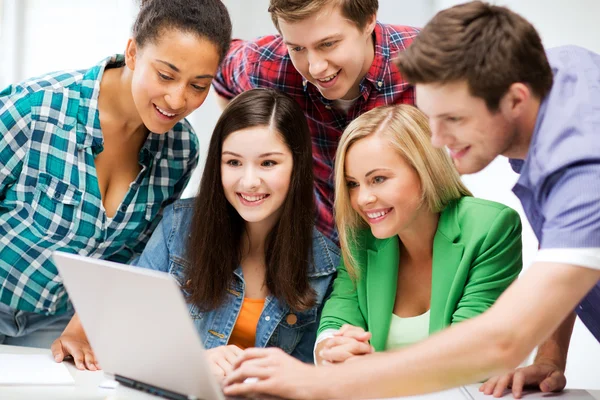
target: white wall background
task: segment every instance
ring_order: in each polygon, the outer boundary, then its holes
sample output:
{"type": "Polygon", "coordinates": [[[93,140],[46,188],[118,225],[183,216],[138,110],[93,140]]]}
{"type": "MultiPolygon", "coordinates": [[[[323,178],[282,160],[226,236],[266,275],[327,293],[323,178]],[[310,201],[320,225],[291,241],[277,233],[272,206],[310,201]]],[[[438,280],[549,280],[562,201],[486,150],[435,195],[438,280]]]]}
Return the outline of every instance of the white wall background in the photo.
{"type": "MultiPolygon", "coordinates": [[[[136,1],[129,0],[0,0],[0,87],[33,76],[53,70],[87,68],[112,53],[123,52],[137,9],[136,1]]],[[[505,0],[494,3],[508,6],[532,22],[540,33],[547,47],[565,44],[575,44],[600,52],[600,26],[597,21],[600,14],[600,0],[505,0]]],[[[530,264],[537,249],[537,242],[528,224],[517,199],[510,190],[517,177],[509,168],[506,159],[499,158],[482,172],[463,178],[475,195],[507,204],[521,212],[524,228],[524,261],[526,266],[530,264]]],[[[568,386],[600,390],[600,373],[596,362],[600,359],[600,346],[578,320],[573,336],[567,371],[568,386]]],[[[461,2],[451,0],[380,0],[379,20],[388,23],[422,26],[439,10],[461,2]]],[[[267,13],[268,0],[224,0],[231,14],[235,37],[246,39],[276,32],[267,13]]],[[[220,112],[212,92],[203,106],[189,117],[200,138],[202,165],[212,129],[220,112]]],[[[202,168],[198,168],[184,196],[193,196],[198,185],[202,168]]]]}

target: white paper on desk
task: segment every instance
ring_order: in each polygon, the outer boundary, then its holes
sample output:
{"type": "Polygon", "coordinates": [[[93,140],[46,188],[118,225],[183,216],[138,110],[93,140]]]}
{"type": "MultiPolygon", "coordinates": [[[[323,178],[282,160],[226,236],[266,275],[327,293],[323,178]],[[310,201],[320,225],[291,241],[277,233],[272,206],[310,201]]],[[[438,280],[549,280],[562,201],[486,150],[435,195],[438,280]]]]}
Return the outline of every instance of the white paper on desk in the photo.
{"type": "MultiPolygon", "coordinates": [[[[452,389],[438,392],[420,395],[401,397],[390,399],[386,400],[470,400],[470,398],[466,391],[463,387],[462,387],[452,389]]],[[[490,400],[489,398],[485,400],[490,400]]]]}
{"type": "Polygon", "coordinates": [[[74,380],[64,364],[55,362],[51,355],[23,354],[0,354],[0,385],[74,385],[74,380]]]}
{"type": "MultiPolygon", "coordinates": [[[[524,390],[522,398],[524,400],[543,400],[552,399],[575,400],[594,400],[594,397],[585,390],[577,389],[567,389],[562,392],[556,393],[546,393],[535,391],[536,392],[524,390]]],[[[477,387],[470,386],[465,388],[470,397],[467,399],[474,400],[497,400],[491,396],[487,396],[480,392],[477,387]]],[[[504,396],[500,399],[513,399],[512,395],[507,389],[504,396]]]]}

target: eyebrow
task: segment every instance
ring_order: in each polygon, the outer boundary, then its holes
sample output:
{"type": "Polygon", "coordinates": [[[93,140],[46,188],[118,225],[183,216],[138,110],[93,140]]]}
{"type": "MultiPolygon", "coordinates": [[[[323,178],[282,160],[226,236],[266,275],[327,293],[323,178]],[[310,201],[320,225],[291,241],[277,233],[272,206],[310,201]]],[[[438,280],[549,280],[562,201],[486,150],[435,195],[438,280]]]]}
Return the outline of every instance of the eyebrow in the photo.
{"type": "MultiPolygon", "coordinates": [[[[259,158],[263,158],[268,157],[275,155],[284,155],[283,153],[279,152],[267,152],[269,153],[264,153],[259,156],[259,158]]],[[[231,155],[235,157],[243,158],[243,156],[239,154],[229,151],[224,151],[223,150],[222,155],[231,155]]]]}
{"type": "Polygon", "coordinates": [[[388,168],[378,168],[374,169],[365,174],[365,177],[368,177],[373,174],[380,171],[390,171],[390,169],[388,168]]]}
{"type": "MultiPolygon", "coordinates": [[[[318,40],[312,43],[312,45],[320,44],[325,42],[330,41],[337,39],[338,39],[343,35],[339,34],[334,34],[318,40]]],[[[284,44],[294,47],[295,46],[300,46],[298,45],[284,40],[284,44]]]]}
{"type": "MultiPolygon", "coordinates": [[[[156,61],[163,64],[167,66],[174,71],[178,73],[180,73],[180,70],[176,66],[171,63],[162,60],[156,59],[156,61]]],[[[209,74],[206,74],[202,75],[198,75],[194,78],[196,79],[199,79],[214,78],[214,76],[209,74]]]]}
{"type": "MultiPolygon", "coordinates": [[[[365,173],[365,177],[368,177],[374,173],[380,171],[390,171],[390,169],[386,168],[377,168],[370,171],[366,174],[365,173]]],[[[356,180],[355,178],[349,175],[345,175],[346,180],[347,179],[351,179],[356,180]]]]}

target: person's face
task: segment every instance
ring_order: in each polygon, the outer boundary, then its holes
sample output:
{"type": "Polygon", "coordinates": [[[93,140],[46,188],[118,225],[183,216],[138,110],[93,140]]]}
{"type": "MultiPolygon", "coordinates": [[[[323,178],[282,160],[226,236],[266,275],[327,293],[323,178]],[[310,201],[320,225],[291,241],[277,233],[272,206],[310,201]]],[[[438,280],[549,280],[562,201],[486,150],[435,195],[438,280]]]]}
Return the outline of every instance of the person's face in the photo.
{"type": "Polygon", "coordinates": [[[427,207],[423,205],[421,184],[418,174],[405,160],[402,156],[392,149],[388,141],[376,134],[361,139],[351,145],[347,152],[344,166],[347,185],[351,206],[369,225],[374,236],[381,239],[401,235],[403,231],[414,229],[414,222],[427,207]]]}
{"type": "Polygon", "coordinates": [[[132,71],[132,95],[135,106],[144,125],[153,133],[164,133],[172,129],[175,124],[195,110],[203,103],[210,89],[210,85],[219,65],[219,52],[214,44],[191,33],[184,33],[174,28],[163,32],[155,42],[146,42],[142,48],[138,47],[132,38],[128,43],[126,54],[127,65],[132,71]]]}
{"type": "Polygon", "coordinates": [[[462,81],[448,84],[416,84],[416,102],[419,108],[428,116],[432,134],[432,142],[435,147],[446,147],[450,154],[459,173],[468,174],[480,171],[493,161],[495,157],[502,154],[507,155],[516,142],[516,131],[515,124],[504,110],[506,106],[503,98],[497,112],[490,112],[483,99],[470,94],[467,83],[462,81]]]}
{"type": "Polygon", "coordinates": [[[283,39],[288,48],[291,60],[295,68],[306,80],[315,85],[324,97],[331,100],[342,99],[353,99],[359,96],[359,83],[372,65],[374,51],[371,35],[375,25],[375,18],[361,30],[352,22],[343,17],[338,6],[332,6],[326,7],[320,12],[304,20],[296,22],[289,22],[279,19],[279,28],[283,39]]]}
{"type": "Polygon", "coordinates": [[[240,130],[232,133],[224,140],[221,158],[221,165],[222,183],[226,198],[247,223],[260,223],[272,227],[280,217],[281,209],[289,189],[293,165],[293,158],[292,153],[279,134],[266,126],[260,126],[240,130]]]}

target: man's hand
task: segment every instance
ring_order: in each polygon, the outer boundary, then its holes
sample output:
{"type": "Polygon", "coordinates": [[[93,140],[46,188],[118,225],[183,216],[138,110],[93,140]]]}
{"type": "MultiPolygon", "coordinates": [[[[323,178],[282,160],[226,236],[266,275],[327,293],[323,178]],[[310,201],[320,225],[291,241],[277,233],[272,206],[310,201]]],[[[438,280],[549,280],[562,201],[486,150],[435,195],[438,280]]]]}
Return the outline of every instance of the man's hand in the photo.
{"type": "Polygon", "coordinates": [[[524,388],[528,387],[545,392],[558,392],[563,390],[566,385],[566,379],[563,370],[552,363],[541,361],[527,367],[519,368],[514,371],[503,376],[492,377],[478,389],[486,395],[492,395],[495,397],[501,397],[507,388],[512,388],[512,393],[515,399],[521,398],[523,393],[524,388]]]}
{"type": "Polygon", "coordinates": [[[331,386],[331,382],[327,381],[324,377],[322,369],[329,367],[317,368],[297,360],[278,348],[253,348],[245,350],[242,355],[234,365],[234,371],[225,377],[224,384],[224,393],[228,396],[237,396],[270,395],[283,398],[298,399],[312,399],[331,398],[327,394],[327,389],[324,385],[331,386]]]}

